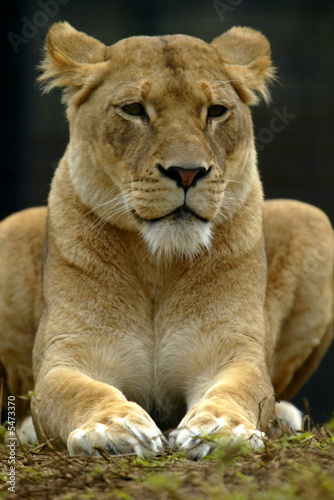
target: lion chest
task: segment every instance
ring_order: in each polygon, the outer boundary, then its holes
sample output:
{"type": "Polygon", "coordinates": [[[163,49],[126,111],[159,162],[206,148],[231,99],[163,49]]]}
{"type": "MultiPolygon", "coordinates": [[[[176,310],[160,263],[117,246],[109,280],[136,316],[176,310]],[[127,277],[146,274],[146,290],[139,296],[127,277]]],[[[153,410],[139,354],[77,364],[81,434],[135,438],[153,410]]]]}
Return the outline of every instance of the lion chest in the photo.
{"type": "MultiPolygon", "coordinates": [[[[183,412],[195,380],[202,377],[204,386],[211,378],[218,364],[216,358],[222,358],[224,354],[218,336],[210,334],[207,316],[212,314],[212,310],[202,298],[203,288],[197,283],[183,279],[171,281],[168,286],[156,285],[153,293],[148,293],[147,288],[133,293],[128,293],[121,303],[125,305],[123,312],[125,321],[118,324],[116,329],[104,334],[104,341],[95,343],[95,377],[116,387],[130,400],[134,401],[152,413],[156,421],[167,422],[172,426],[172,416],[183,412]]],[[[217,313],[220,308],[213,306],[217,313]]],[[[115,302],[120,297],[114,297],[115,302]]],[[[118,318],[123,318],[121,313],[118,318]]]]}

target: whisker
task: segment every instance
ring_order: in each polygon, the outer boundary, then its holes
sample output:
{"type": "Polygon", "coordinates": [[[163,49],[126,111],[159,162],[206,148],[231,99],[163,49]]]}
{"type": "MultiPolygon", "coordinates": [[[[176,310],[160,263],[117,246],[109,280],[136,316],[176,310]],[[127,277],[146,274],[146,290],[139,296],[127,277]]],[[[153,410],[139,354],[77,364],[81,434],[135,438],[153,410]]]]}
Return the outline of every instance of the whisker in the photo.
{"type": "MultiPolygon", "coordinates": [[[[132,205],[131,204],[124,193],[119,193],[119,195],[113,199],[108,202],[101,204],[105,209],[103,215],[97,218],[92,225],[91,223],[90,229],[97,228],[100,226],[99,231],[101,231],[106,224],[113,218],[114,222],[122,216],[127,215],[126,222],[128,222],[133,216],[128,207],[132,205]]],[[[137,210],[138,209],[147,207],[145,199],[144,202],[138,203],[138,200],[136,203],[137,210]]],[[[128,190],[127,194],[130,194],[130,190],[128,190]]]]}
{"type": "Polygon", "coordinates": [[[228,184],[232,183],[244,184],[244,181],[240,181],[229,179],[228,179],[225,181],[227,186],[228,184]]]}

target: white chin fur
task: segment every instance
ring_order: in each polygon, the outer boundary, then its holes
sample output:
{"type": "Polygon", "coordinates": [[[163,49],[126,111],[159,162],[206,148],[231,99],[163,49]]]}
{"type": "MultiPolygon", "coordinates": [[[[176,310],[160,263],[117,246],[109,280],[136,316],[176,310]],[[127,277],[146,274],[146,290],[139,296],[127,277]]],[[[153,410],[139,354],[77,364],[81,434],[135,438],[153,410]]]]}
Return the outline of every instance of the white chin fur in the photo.
{"type": "Polygon", "coordinates": [[[206,223],[195,219],[183,221],[171,221],[167,219],[144,225],[142,233],[145,240],[150,250],[151,254],[158,258],[163,257],[169,259],[176,255],[183,255],[192,258],[199,254],[204,248],[209,249],[211,240],[212,232],[210,227],[210,223],[206,223]]]}

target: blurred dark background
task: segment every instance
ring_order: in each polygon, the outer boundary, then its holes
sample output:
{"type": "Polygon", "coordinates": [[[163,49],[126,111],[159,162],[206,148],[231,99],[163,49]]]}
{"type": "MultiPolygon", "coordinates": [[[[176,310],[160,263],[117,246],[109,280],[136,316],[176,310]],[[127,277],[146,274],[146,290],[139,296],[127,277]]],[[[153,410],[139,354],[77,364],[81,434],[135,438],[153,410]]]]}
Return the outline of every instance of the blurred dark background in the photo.
{"type": "MultiPolygon", "coordinates": [[[[54,91],[50,96],[41,96],[35,83],[42,48],[48,28],[54,21],[67,20],[78,29],[86,32],[107,44],[111,44],[124,37],[143,34],[152,35],[183,33],[209,41],[234,25],[246,25],[262,31],[271,41],[273,61],[278,70],[279,81],[272,89],[272,103],[268,106],[263,105],[253,110],[259,157],[259,165],[267,198],[293,198],[311,203],[323,209],[334,224],[334,168],[332,159],[334,139],[334,37],[334,0],[267,1],[263,0],[224,0],[220,1],[160,0],[17,0],[13,2],[2,2],[1,9],[1,135],[0,218],[27,207],[46,203],[51,178],[68,142],[68,130],[63,107],[60,103],[60,91],[54,91]],[[283,119],[273,122],[272,117],[283,115],[283,119]]],[[[334,410],[334,347],[332,346],[319,370],[293,401],[303,409],[303,397],[309,400],[312,418],[319,423],[328,420],[334,410]]]]}

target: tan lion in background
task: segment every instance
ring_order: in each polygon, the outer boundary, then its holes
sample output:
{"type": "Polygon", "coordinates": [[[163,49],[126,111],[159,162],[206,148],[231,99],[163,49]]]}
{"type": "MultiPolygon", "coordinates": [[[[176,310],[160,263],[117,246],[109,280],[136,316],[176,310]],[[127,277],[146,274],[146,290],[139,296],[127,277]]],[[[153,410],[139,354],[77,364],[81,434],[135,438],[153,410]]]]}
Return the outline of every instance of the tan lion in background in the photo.
{"type": "MultiPolygon", "coordinates": [[[[133,37],[109,47],[63,23],[56,23],[48,33],[42,80],[47,91],[57,86],[65,87],[64,99],[70,126],[70,142],[53,179],[47,208],[30,209],[7,218],[0,226],[0,359],[6,394],[24,394],[34,387],[32,410],[38,440],[52,439],[57,449],[67,447],[71,454],[96,454],[98,447],[115,454],[131,452],[149,456],[163,451],[166,441],[161,431],[172,429],[169,445],[196,459],[210,452],[215,443],[200,439],[202,435],[248,440],[258,447],[273,418],[275,397],[289,400],[314,371],[329,346],[333,333],[333,294],[334,232],[327,217],[318,209],[299,202],[278,200],[264,203],[256,161],[250,106],[256,104],[260,95],[267,97],[266,86],[273,76],[268,40],[260,33],[248,28],[235,27],[209,44],[189,36],[133,37]],[[43,302],[41,278],[43,260],[43,302]],[[32,348],[34,383],[31,363],[32,348]]],[[[276,406],[277,413],[295,430],[301,427],[301,413],[286,402],[276,406]]],[[[19,417],[24,420],[28,402],[17,399],[19,417]]],[[[30,439],[35,438],[27,418],[20,429],[30,439]]]]}

